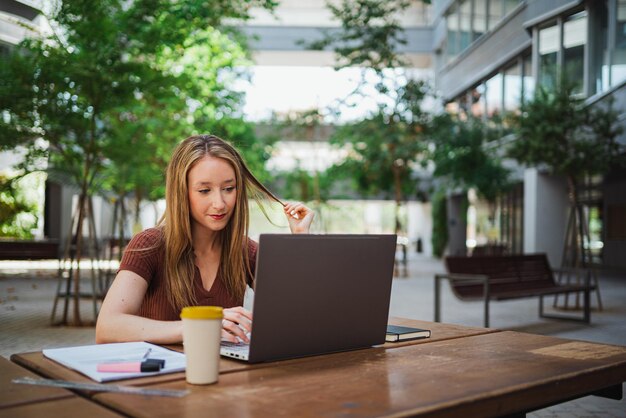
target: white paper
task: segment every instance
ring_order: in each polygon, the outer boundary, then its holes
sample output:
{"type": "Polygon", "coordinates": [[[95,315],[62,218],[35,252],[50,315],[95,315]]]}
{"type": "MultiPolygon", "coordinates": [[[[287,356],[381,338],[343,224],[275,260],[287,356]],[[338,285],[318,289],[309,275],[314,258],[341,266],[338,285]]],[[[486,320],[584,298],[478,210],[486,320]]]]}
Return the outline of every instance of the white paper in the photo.
{"type": "Polygon", "coordinates": [[[67,367],[77,371],[98,382],[102,382],[177,372],[185,370],[185,357],[183,353],[167,349],[163,347],[145,342],[130,342],[126,343],[116,343],[81,346],[43,350],[44,356],[67,367]],[[146,352],[150,348],[149,358],[165,360],[165,365],[160,372],[139,372],[105,373],[97,371],[97,365],[101,363],[124,362],[141,362],[146,352]]]}

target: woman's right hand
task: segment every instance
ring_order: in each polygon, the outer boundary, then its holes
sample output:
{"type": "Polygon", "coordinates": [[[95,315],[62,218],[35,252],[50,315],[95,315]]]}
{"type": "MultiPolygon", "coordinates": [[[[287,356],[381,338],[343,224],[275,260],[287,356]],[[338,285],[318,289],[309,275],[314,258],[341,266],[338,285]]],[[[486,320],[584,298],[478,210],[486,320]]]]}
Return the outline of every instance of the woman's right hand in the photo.
{"type": "Polygon", "coordinates": [[[249,335],[252,329],[252,312],[240,306],[236,307],[223,309],[222,332],[222,340],[235,343],[242,342],[249,343],[249,335]]]}

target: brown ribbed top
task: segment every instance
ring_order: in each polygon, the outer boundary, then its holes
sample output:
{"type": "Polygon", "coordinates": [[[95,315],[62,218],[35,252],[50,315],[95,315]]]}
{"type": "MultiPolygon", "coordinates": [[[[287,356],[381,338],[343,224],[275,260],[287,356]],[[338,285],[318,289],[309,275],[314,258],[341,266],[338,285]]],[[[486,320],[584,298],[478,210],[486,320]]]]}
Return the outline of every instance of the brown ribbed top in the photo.
{"type": "MultiPolygon", "coordinates": [[[[119,270],[126,270],[136,273],[148,282],[148,288],[138,314],[143,317],[159,320],[180,320],[180,313],[170,305],[167,299],[164,269],[164,248],[162,238],[162,230],[158,228],[150,228],[134,236],[124,252],[119,270]]],[[[221,269],[219,269],[215,280],[210,290],[204,289],[199,269],[196,267],[194,278],[194,292],[199,305],[220,306],[226,308],[243,305],[243,299],[237,300],[229,295],[224,285],[221,269]]],[[[253,275],[255,269],[258,244],[252,240],[248,240],[248,249],[253,275]]],[[[248,285],[252,287],[253,277],[246,277],[248,285]]]]}

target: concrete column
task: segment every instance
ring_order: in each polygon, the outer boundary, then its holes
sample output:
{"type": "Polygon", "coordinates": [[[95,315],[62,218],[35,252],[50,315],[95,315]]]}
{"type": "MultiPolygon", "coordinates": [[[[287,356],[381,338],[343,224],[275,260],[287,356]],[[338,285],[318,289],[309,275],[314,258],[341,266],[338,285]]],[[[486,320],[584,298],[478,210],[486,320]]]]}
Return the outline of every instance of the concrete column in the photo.
{"type": "Polygon", "coordinates": [[[541,173],[535,168],[531,168],[524,171],[524,253],[546,253],[552,267],[557,267],[561,265],[569,208],[566,182],[563,178],[541,173]]]}
{"type": "Polygon", "coordinates": [[[447,248],[447,254],[454,256],[461,256],[466,255],[467,250],[466,246],[467,228],[466,212],[467,208],[467,197],[463,194],[461,195],[457,195],[449,196],[447,200],[448,228],[449,238],[447,248]]]}
{"type": "Polygon", "coordinates": [[[430,202],[408,202],[407,205],[408,224],[407,229],[411,245],[410,251],[417,251],[416,245],[419,239],[421,243],[421,253],[427,256],[432,256],[432,207],[430,202]]]}
{"type": "Polygon", "coordinates": [[[621,175],[617,175],[604,185],[604,202],[603,215],[604,229],[603,240],[604,244],[603,251],[603,262],[604,266],[626,271],[626,238],[626,229],[624,226],[626,218],[626,170],[621,175]]]}

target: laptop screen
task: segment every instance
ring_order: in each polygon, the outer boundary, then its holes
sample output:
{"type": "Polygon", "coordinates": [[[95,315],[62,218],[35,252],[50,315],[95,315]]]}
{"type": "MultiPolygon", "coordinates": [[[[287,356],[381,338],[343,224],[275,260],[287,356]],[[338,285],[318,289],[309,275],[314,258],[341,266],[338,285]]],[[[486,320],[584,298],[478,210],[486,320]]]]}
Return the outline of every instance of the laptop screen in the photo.
{"type": "Polygon", "coordinates": [[[261,234],[259,241],[255,282],[253,324],[249,357],[249,362],[259,362],[361,348],[384,343],[388,317],[396,244],[396,235],[321,235],[261,234]]]}

